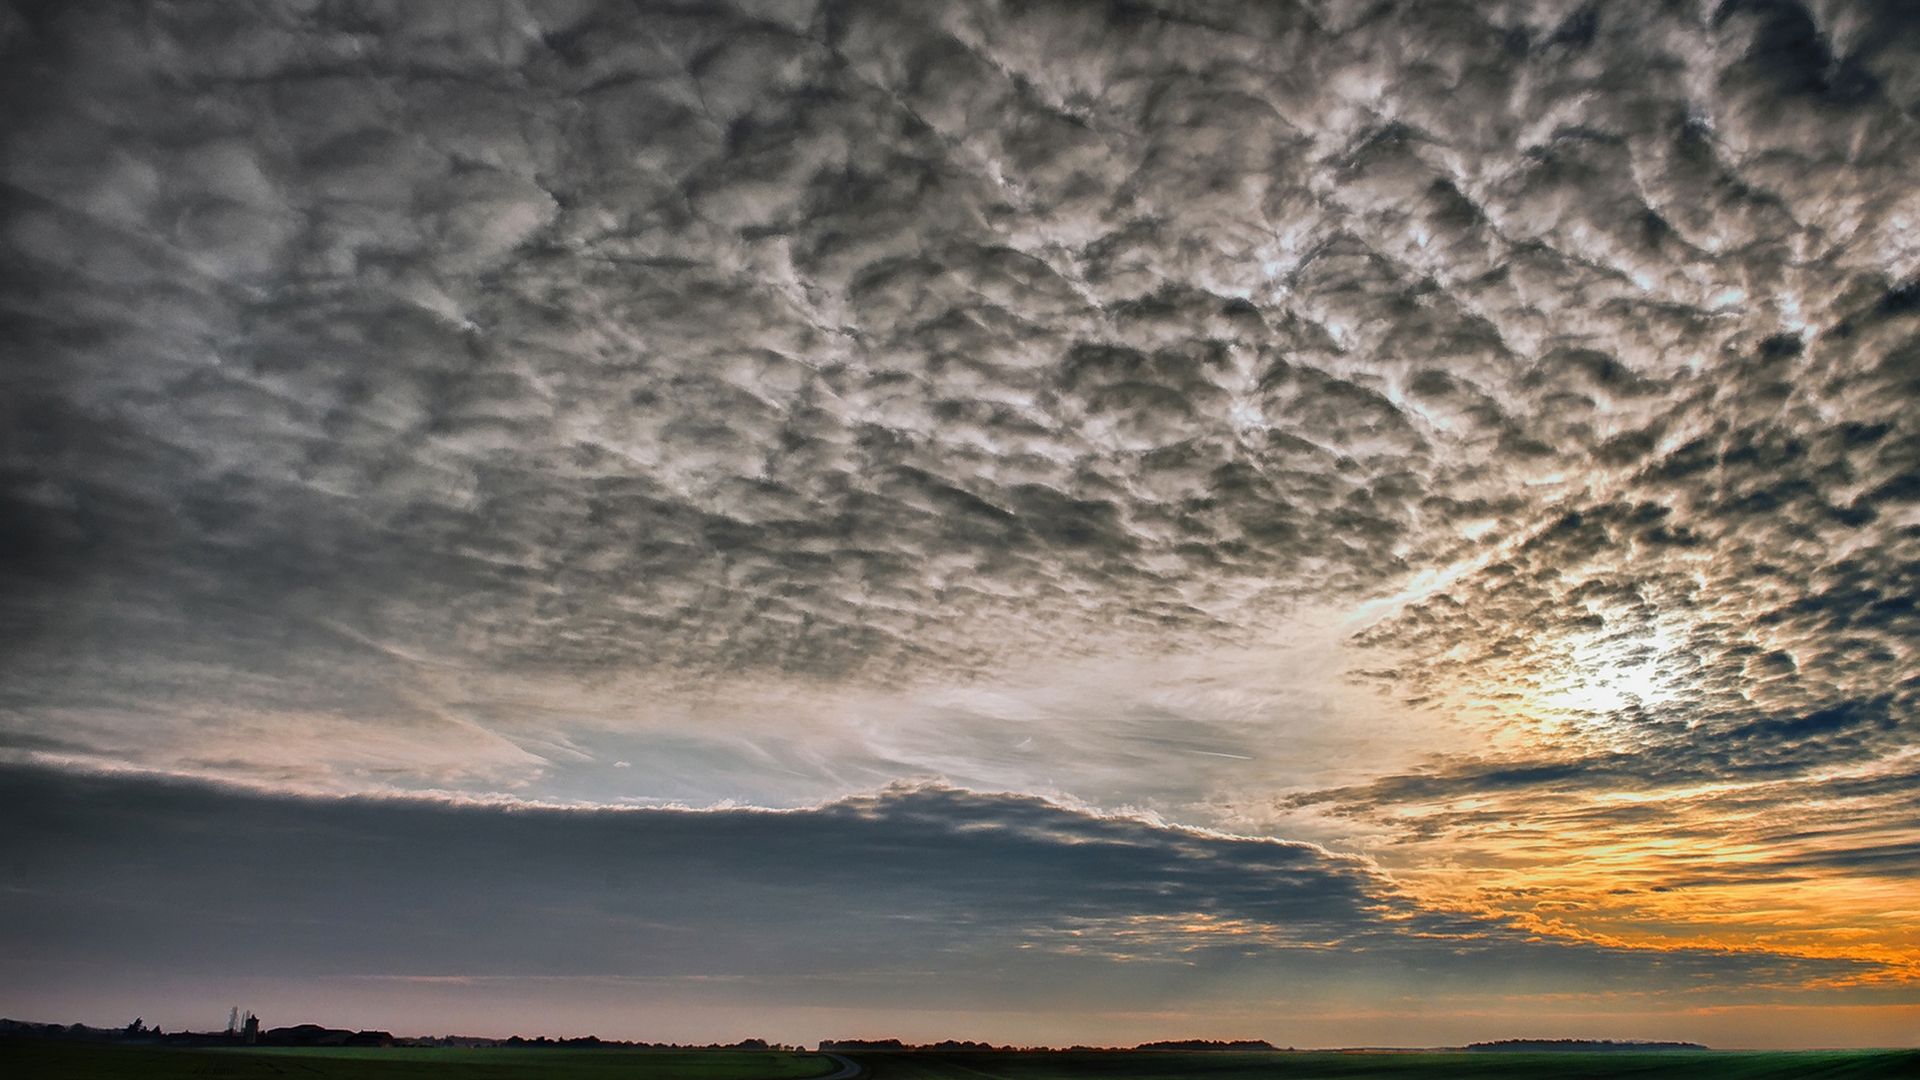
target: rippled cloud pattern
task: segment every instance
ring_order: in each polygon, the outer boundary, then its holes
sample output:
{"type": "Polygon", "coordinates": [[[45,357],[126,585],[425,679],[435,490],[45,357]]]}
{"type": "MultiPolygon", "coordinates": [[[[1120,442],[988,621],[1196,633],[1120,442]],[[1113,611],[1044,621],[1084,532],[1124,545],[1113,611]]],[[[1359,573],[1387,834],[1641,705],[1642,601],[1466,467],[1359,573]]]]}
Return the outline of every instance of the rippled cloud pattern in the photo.
{"type": "MultiPolygon", "coordinates": [[[[1844,965],[1873,986],[1915,986],[1920,593],[1920,18],[1907,2],[1542,3],[1174,2],[198,2],[0,7],[0,348],[0,749],[10,763],[170,772],[284,789],[840,807],[905,777],[1096,803],[1249,834],[1302,836],[1367,859],[1421,905],[1598,948],[1741,949],[1844,965]]],[[[969,798],[934,786],[885,805],[969,798]]]]}

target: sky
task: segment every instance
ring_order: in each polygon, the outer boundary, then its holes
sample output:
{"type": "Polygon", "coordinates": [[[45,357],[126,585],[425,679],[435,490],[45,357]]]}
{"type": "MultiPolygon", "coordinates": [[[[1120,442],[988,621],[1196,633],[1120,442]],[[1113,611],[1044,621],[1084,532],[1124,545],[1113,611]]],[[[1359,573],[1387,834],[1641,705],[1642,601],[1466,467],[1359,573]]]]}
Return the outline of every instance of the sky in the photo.
{"type": "Polygon", "coordinates": [[[1920,1045],[1920,8],[1909,2],[1405,3],[1332,0],[619,0],[70,0],[0,4],[0,797],[0,1013],[26,1020],[219,1028],[228,1011],[412,1034],[583,1034],[662,1041],[857,1038],[1122,1045],[1160,1038],[1266,1038],[1280,1046],[1439,1045],[1508,1037],[1685,1039],[1720,1046],[1920,1045]]]}

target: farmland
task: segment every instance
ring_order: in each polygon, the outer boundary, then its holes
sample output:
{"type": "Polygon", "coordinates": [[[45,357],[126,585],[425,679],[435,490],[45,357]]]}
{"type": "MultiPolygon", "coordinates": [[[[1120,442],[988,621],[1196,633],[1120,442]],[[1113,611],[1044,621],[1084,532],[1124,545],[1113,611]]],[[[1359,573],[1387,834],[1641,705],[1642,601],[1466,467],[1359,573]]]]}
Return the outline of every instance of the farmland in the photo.
{"type": "MultiPolygon", "coordinates": [[[[1692,1052],[1300,1052],[1220,1053],[1124,1051],[854,1052],[846,1054],[862,1067],[861,1080],[1519,1080],[1627,1078],[1631,1080],[1900,1080],[1920,1076],[1920,1051],[1692,1052]]],[[[533,1048],[182,1048],[0,1039],[0,1067],[17,1080],[346,1080],[809,1080],[834,1074],[842,1065],[825,1054],[774,1051],[533,1048]]]]}
{"type": "Polygon", "coordinates": [[[17,1080],[347,1080],[639,1080],[808,1080],[838,1071],[840,1064],[827,1055],[773,1051],[532,1048],[258,1048],[236,1049],[184,1048],[21,1039],[0,1040],[0,1073],[17,1080]]]}

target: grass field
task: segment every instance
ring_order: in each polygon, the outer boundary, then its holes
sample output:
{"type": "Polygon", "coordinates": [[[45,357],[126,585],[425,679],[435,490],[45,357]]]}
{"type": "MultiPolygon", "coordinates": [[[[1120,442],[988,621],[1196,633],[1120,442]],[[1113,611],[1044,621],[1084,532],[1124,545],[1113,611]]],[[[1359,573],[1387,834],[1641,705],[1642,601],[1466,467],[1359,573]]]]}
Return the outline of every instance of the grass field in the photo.
{"type": "MultiPolygon", "coordinates": [[[[1920,1051],[1593,1053],[1210,1053],[1209,1052],[847,1053],[867,1069],[861,1080],[1394,1080],[1585,1080],[1590,1077],[1642,1080],[1915,1080],[1920,1077],[1920,1051]]],[[[0,1039],[0,1077],[19,1080],[434,1080],[800,1080],[834,1073],[839,1064],[825,1055],[766,1051],[679,1051],[541,1048],[453,1049],[185,1049],[0,1039]]]]}

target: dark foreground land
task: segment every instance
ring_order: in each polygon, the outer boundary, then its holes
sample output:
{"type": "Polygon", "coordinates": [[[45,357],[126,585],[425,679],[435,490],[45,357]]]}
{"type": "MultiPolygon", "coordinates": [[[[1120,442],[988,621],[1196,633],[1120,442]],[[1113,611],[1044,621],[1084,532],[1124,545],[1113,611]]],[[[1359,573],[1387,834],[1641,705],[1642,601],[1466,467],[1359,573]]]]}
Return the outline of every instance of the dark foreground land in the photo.
{"type": "Polygon", "coordinates": [[[0,1076],[8,1080],[353,1080],[668,1080],[809,1080],[839,1071],[841,1063],[823,1054],[772,1051],[536,1048],[189,1048],[0,1038],[0,1076]]]}
{"type": "Polygon", "coordinates": [[[848,1053],[870,1071],[863,1080],[1245,1080],[1583,1080],[1587,1078],[1631,1078],[1635,1080],[1880,1080],[1920,1080],[1920,1051],[1734,1052],[1576,1052],[1275,1052],[1251,1053],[1124,1051],[1022,1053],[848,1053]]]}
{"type": "MultiPolygon", "coordinates": [[[[1633,1080],[1915,1080],[1920,1077],[1920,1051],[1718,1052],[1278,1052],[1244,1053],[1143,1051],[917,1052],[843,1051],[863,1067],[859,1080],[1416,1080],[1582,1080],[1586,1078],[1629,1078],[1633,1080]]],[[[839,1072],[841,1063],[823,1054],[772,1051],[518,1048],[328,1048],[204,1049],[0,1039],[0,1075],[15,1080],[336,1080],[616,1080],[809,1080],[839,1072]]]]}

